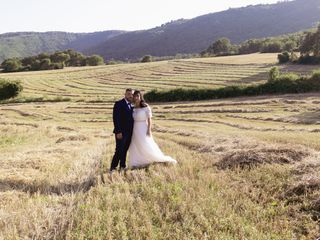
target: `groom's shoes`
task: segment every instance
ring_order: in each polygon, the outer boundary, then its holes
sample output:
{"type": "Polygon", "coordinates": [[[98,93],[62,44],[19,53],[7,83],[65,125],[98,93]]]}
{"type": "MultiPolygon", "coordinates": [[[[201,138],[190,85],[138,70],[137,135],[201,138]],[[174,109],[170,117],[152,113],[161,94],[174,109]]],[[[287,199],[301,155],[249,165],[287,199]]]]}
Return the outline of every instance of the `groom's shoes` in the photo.
{"type": "Polygon", "coordinates": [[[109,173],[110,178],[112,178],[112,176],[116,171],[116,169],[111,169],[110,168],[109,173]]]}
{"type": "Polygon", "coordinates": [[[126,173],[128,169],[127,167],[120,167],[119,172],[122,173],[122,172],[126,173]]]}

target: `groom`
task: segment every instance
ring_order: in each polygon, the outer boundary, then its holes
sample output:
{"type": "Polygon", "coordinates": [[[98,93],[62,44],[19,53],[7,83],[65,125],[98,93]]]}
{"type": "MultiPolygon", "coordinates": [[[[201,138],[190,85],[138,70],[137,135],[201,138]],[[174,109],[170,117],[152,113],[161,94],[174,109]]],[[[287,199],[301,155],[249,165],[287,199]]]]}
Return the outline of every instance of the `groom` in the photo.
{"type": "Polygon", "coordinates": [[[120,170],[126,170],[126,157],[129,146],[131,142],[133,127],[134,120],[132,115],[133,111],[133,107],[131,104],[133,100],[133,89],[126,89],[125,93],[125,97],[121,100],[115,102],[113,110],[113,116],[114,128],[113,132],[115,135],[116,142],[116,146],[115,153],[113,157],[110,169],[110,172],[115,171],[120,161],[120,170]]]}

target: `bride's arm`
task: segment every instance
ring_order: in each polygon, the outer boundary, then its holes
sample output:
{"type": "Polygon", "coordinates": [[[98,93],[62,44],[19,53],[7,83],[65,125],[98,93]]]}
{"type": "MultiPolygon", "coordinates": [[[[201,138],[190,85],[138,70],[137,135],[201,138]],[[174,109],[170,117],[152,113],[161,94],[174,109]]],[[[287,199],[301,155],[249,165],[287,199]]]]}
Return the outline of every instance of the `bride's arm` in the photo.
{"type": "Polygon", "coordinates": [[[152,133],[151,132],[152,120],[151,119],[152,115],[151,108],[148,106],[146,110],[148,111],[146,111],[147,119],[148,127],[147,131],[147,135],[150,136],[151,136],[152,133]]]}
{"type": "Polygon", "coordinates": [[[152,122],[151,117],[148,117],[147,121],[148,125],[147,134],[149,136],[151,136],[151,130],[152,122]]]}

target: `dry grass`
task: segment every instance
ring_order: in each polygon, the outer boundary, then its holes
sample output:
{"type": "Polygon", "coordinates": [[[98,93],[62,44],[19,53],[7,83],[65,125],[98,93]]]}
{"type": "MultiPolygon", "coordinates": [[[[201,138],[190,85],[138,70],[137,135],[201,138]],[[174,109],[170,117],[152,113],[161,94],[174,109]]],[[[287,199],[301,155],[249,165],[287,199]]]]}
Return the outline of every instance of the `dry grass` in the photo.
{"type": "Polygon", "coordinates": [[[287,147],[288,148],[272,147],[274,148],[268,146],[268,148],[263,148],[259,149],[238,151],[227,155],[223,157],[221,161],[216,166],[221,169],[235,169],[239,168],[242,169],[247,168],[251,168],[261,164],[270,164],[274,163],[283,164],[292,164],[298,161],[300,161],[309,154],[308,152],[294,149],[287,147]]]}
{"type": "MultiPolygon", "coordinates": [[[[255,54],[250,54],[245,56],[241,55],[231,56],[224,56],[211,59],[212,58],[205,59],[201,59],[201,62],[214,63],[227,64],[244,65],[265,64],[273,64],[277,63],[277,54],[270,53],[266,54],[254,53],[255,54]]],[[[185,60],[188,61],[190,60],[185,60]]]]}
{"type": "MultiPolygon", "coordinates": [[[[315,239],[320,236],[319,223],[320,170],[319,159],[320,144],[319,137],[319,109],[320,95],[316,93],[300,95],[269,96],[193,102],[163,103],[152,106],[154,117],[154,135],[164,152],[178,160],[178,166],[155,165],[145,169],[127,171],[126,175],[115,173],[111,179],[107,172],[114,149],[111,117],[113,100],[120,97],[126,86],[143,89],[185,87],[189,88],[222,86],[237,82],[244,84],[265,81],[268,70],[276,60],[273,54],[254,55],[157,62],[157,63],[75,68],[51,71],[4,74],[5,78],[22,80],[25,88],[22,98],[39,97],[50,99],[60,96],[72,98],[70,102],[9,103],[0,106],[0,239],[229,239],[315,239]]],[[[288,70],[303,74],[312,71],[314,67],[300,68],[296,66],[284,66],[282,71],[288,70]]]]}

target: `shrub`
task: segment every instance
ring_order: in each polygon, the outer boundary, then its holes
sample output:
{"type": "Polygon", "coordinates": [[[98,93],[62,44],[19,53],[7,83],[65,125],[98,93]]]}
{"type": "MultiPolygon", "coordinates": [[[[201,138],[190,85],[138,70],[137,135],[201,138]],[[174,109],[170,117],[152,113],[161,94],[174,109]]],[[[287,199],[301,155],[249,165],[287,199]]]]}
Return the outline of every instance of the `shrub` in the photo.
{"type": "Polygon", "coordinates": [[[152,62],[152,56],[151,55],[147,55],[143,57],[141,61],[142,63],[151,62],[152,62]]]}
{"type": "Polygon", "coordinates": [[[298,60],[298,63],[301,64],[320,64],[320,57],[312,56],[308,54],[306,55],[300,56],[298,60]]]}
{"type": "Polygon", "coordinates": [[[262,89],[262,93],[266,94],[277,93],[294,93],[298,92],[297,83],[296,81],[299,77],[295,74],[287,74],[285,75],[279,75],[277,78],[262,85],[261,84],[262,89]]]}
{"type": "Polygon", "coordinates": [[[285,51],[287,52],[284,52],[280,54],[278,54],[278,60],[280,64],[286,63],[290,61],[290,56],[289,52],[285,51]]]}
{"type": "Polygon", "coordinates": [[[293,52],[291,52],[290,57],[290,62],[294,63],[298,63],[299,58],[297,54],[293,52]]]}
{"type": "Polygon", "coordinates": [[[273,81],[277,79],[279,77],[280,73],[279,68],[277,67],[272,67],[269,72],[268,81],[273,81]]]}
{"type": "Polygon", "coordinates": [[[23,89],[23,88],[20,82],[16,81],[9,81],[2,79],[0,79],[0,100],[3,100],[12,98],[17,96],[23,89]]]}
{"type": "Polygon", "coordinates": [[[311,77],[308,82],[309,82],[309,83],[312,87],[313,90],[320,91],[320,70],[316,70],[318,71],[314,71],[311,77]]]}
{"type": "Polygon", "coordinates": [[[312,75],[311,78],[311,79],[316,80],[320,82],[320,70],[315,70],[312,75]]]}

